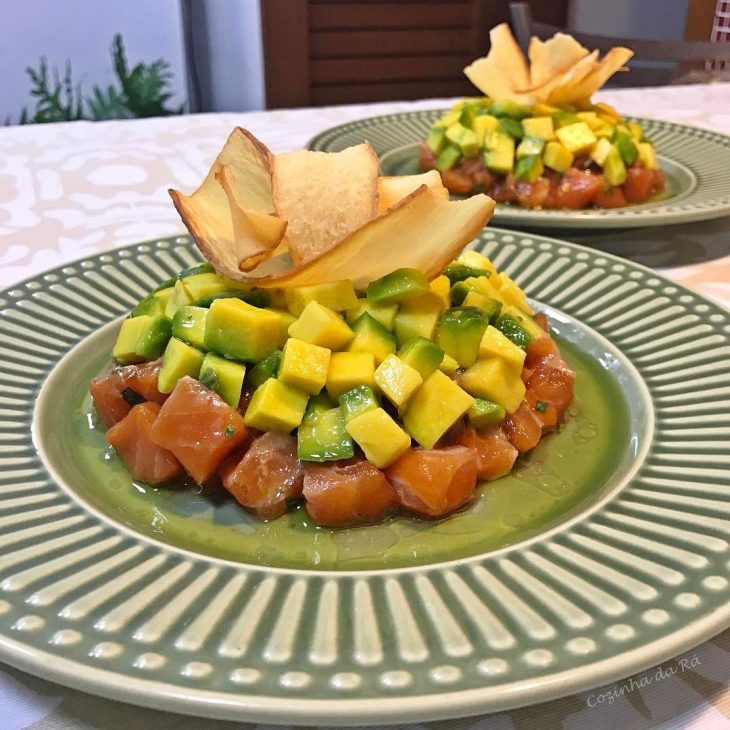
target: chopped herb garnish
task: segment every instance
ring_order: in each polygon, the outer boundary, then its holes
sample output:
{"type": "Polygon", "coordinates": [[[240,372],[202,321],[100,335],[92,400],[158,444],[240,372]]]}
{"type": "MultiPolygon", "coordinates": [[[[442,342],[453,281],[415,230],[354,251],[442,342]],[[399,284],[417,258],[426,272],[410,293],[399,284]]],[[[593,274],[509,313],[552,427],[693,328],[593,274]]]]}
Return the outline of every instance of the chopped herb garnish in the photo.
{"type": "Polygon", "coordinates": [[[535,405],[535,411],[538,412],[542,413],[546,412],[547,409],[549,404],[545,401],[538,400],[535,405]]]}
{"type": "Polygon", "coordinates": [[[226,438],[232,438],[236,432],[236,431],[235,427],[229,425],[226,429],[224,434],[226,438]]]}
{"type": "Polygon", "coordinates": [[[215,389],[217,378],[216,372],[212,369],[207,369],[201,373],[199,378],[199,382],[206,387],[212,390],[215,389]]]}
{"type": "Polygon", "coordinates": [[[121,395],[126,402],[131,406],[134,406],[139,404],[145,402],[145,398],[134,390],[130,388],[125,388],[121,393],[121,395]]]}

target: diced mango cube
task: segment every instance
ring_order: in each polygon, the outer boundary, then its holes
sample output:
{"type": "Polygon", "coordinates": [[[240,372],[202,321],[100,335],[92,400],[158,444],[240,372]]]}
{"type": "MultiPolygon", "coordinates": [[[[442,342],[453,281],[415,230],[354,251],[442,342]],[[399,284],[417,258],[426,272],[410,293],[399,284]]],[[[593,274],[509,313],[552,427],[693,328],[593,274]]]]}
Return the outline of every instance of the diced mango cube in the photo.
{"type": "Polygon", "coordinates": [[[502,357],[489,357],[485,359],[480,359],[460,376],[460,384],[467,392],[474,396],[495,402],[503,407],[508,414],[514,413],[518,409],[526,391],[525,386],[519,374],[502,357]]]}
{"type": "Polygon", "coordinates": [[[552,141],[547,144],[543,153],[543,161],[546,166],[558,172],[565,172],[572,164],[575,156],[559,142],[552,141]]]}
{"type": "Polygon", "coordinates": [[[395,355],[389,355],[378,367],[375,372],[375,382],[380,390],[399,410],[403,408],[410,397],[422,385],[423,380],[419,372],[395,355]]]}
{"type": "Polygon", "coordinates": [[[646,168],[655,170],[659,168],[655,149],[651,143],[642,142],[637,145],[639,152],[639,159],[646,168]]]}
{"type": "Polygon", "coordinates": [[[575,114],[581,121],[586,123],[588,127],[592,130],[596,130],[602,126],[603,122],[595,111],[580,111],[575,114]]]}
{"type": "Polygon", "coordinates": [[[553,120],[551,116],[537,116],[528,118],[522,120],[522,124],[524,131],[526,137],[535,137],[547,141],[553,139],[555,135],[553,120]]]}
{"type": "Polygon", "coordinates": [[[526,351],[517,346],[495,327],[489,325],[486,330],[480,343],[479,352],[479,359],[485,359],[492,357],[500,357],[513,369],[519,374],[521,374],[526,355],[526,351]]]}
{"type": "Polygon", "coordinates": [[[346,427],[347,431],[365,453],[366,458],[378,468],[384,468],[391,464],[411,446],[411,437],[381,408],[376,408],[365,412],[347,422],[346,427]]]}
{"type": "Polygon", "coordinates": [[[590,158],[598,165],[603,167],[605,161],[612,148],[612,145],[608,138],[601,137],[591,152],[590,158]]]}
{"type": "Polygon", "coordinates": [[[431,281],[430,286],[431,291],[441,299],[444,310],[451,306],[450,297],[450,292],[451,284],[447,276],[442,274],[431,281]]]}
{"type": "Polygon", "coordinates": [[[459,364],[456,359],[451,356],[447,354],[444,354],[444,357],[441,362],[438,369],[442,372],[449,376],[452,376],[456,374],[459,368],[459,364]]]}
{"type": "Polygon", "coordinates": [[[360,385],[374,386],[375,361],[373,353],[363,352],[336,352],[331,355],[329,365],[326,384],[328,394],[332,399],[336,400],[344,393],[360,385]]]}
{"type": "Polygon", "coordinates": [[[291,337],[287,340],[281,355],[281,360],[278,377],[281,382],[314,395],[322,389],[327,381],[327,374],[330,363],[330,351],[325,347],[321,347],[299,340],[295,337],[291,337]]]}
{"type": "Polygon", "coordinates": [[[407,430],[419,444],[425,448],[432,448],[448,429],[467,412],[474,402],[473,398],[440,370],[436,370],[424,382],[411,398],[403,415],[403,422],[407,430]]]}
{"type": "Polygon", "coordinates": [[[254,393],[244,416],[244,420],[247,426],[263,431],[276,431],[288,433],[298,426],[302,421],[308,400],[308,393],[290,386],[275,378],[268,378],[254,393]]]}
{"type": "Polygon", "coordinates": [[[357,299],[352,281],[347,280],[308,286],[287,288],[285,292],[286,304],[292,314],[298,317],[309,302],[315,301],[333,311],[344,311],[356,305],[357,299]]]}
{"type": "Polygon", "coordinates": [[[340,315],[312,299],[304,308],[296,321],[291,324],[288,330],[289,336],[302,340],[308,343],[336,351],[344,348],[354,338],[354,333],[340,315]]]}
{"type": "Polygon", "coordinates": [[[527,314],[532,315],[533,311],[529,305],[525,293],[506,273],[502,272],[500,278],[502,285],[499,290],[499,292],[505,303],[515,306],[527,314]]]}
{"type": "Polygon", "coordinates": [[[590,149],[596,143],[597,139],[593,132],[585,122],[577,122],[560,128],[557,130],[556,134],[559,140],[568,151],[575,155],[590,149]]]}
{"type": "Polygon", "coordinates": [[[280,322],[278,348],[282,348],[285,344],[289,336],[288,331],[289,327],[298,319],[288,311],[279,309],[271,309],[270,311],[277,313],[280,317],[280,322]]]}

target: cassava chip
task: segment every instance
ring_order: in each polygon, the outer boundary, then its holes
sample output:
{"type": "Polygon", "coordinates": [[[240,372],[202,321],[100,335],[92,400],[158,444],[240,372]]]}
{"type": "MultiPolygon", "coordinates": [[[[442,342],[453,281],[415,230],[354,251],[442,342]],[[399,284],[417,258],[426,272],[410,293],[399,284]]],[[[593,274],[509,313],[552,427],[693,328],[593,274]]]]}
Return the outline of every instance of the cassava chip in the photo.
{"type": "Polygon", "coordinates": [[[630,49],[623,47],[614,47],[608,51],[589,74],[581,79],[578,83],[564,87],[558,94],[557,90],[551,95],[550,102],[557,104],[566,104],[576,100],[587,99],[607,82],[609,78],[622,68],[634,54],[630,49]]]}
{"type": "MultiPolygon", "coordinates": [[[[168,191],[183,221],[206,258],[215,265],[219,263],[228,270],[238,272],[239,261],[259,260],[279,242],[272,244],[260,237],[262,230],[247,230],[247,237],[237,241],[231,209],[238,207],[244,217],[247,213],[267,215],[274,211],[271,177],[272,156],[268,149],[247,131],[236,128],[231,134],[200,187],[192,195],[187,196],[176,190],[168,191]],[[227,169],[231,179],[235,181],[235,199],[229,197],[217,176],[222,168],[227,169]]],[[[239,232],[241,227],[241,217],[237,216],[239,232]]]]}
{"type": "Polygon", "coordinates": [[[287,222],[275,216],[244,209],[244,202],[240,200],[240,188],[231,170],[225,165],[217,165],[216,178],[222,187],[228,200],[239,267],[243,271],[248,271],[270,255],[281,243],[287,226],[287,222]]]}
{"type": "Polygon", "coordinates": [[[565,70],[556,74],[545,82],[542,86],[532,88],[526,91],[549,103],[553,94],[562,93],[571,89],[584,78],[594,70],[600,52],[595,50],[565,70]]]}
{"type": "Polygon", "coordinates": [[[415,175],[379,177],[378,182],[378,214],[383,213],[422,185],[426,185],[434,192],[444,198],[448,198],[448,190],[444,187],[439,172],[435,170],[431,170],[422,174],[415,175]]]}
{"type": "Polygon", "coordinates": [[[545,42],[534,36],[530,41],[528,52],[530,64],[530,88],[541,87],[554,77],[564,72],[588,55],[589,51],[571,36],[563,33],[557,33],[545,42]]]}
{"type": "Polygon", "coordinates": [[[531,103],[529,95],[516,93],[515,89],[522,89],[530,86],[530,73],[523,54],[514,38],[507,23],[503,23],[490,30],[490,50],[487,56],[476,60],[464,69],[465,76],[483,93],[493,99],[511,99],[519,103],[531,103]]]}
{"type": "Polygon", "coordinates": [[[351,279],[356,288],[365,288],[368,283],[398,268],[406,267],[419,269],[429,278],[435,277],[484,226],[492,216],[495,202],[481,193],[461,201],[450,201],[424,185],[392,207],[385,213],[372,220],[306,266],[283,275],[274,274],[266,278],[248,278],[238,274],[237,279],[263,287],[302,286],[329,282],[344,279],[351,279]]]}
{"type": "Polygon", "coordinates": [[[273,166],[273,192],[276,214],[288,222],[287,239],[291,256],[296,267],[314,259],[377,215],[377,184],[379,164],[376,153],[369,144],[360,144],[336,153],[329,153],[304,150],[276,155],[273,166]]]}

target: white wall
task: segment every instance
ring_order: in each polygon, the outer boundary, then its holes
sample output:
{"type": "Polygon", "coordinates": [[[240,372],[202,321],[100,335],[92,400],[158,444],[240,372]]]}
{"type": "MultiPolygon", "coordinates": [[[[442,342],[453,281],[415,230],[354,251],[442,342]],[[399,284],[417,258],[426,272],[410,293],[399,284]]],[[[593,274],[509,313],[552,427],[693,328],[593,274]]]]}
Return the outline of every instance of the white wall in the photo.
{"type": "Polygon", "coordinates": [[[27,94],[31,84],[25,73],[25,66],[37,67],[40,56],[46,55],[50,66],[56,65],[62,69],[66,59],[71,59],[74,81],[83,81],[83,90],[89,94],[94,84],[107,85],[113,81],[110,46],[114,34],[120,32],[123,36],[129,62],[152,61],[162,57],[169,61],[174,75],[172,83],[176,94],[170,105],[179,105],[185,98],[185,79],[178,3],[173,0],[0,0],[0,124],[9,115],[16,121],[22,107],[31,105],[33,99],[27,94]]]}
{"type": "Polygon", "coordinates": [[[678,40],[683,38],[685,23],[689,5],[688,0],[571,0],[570,26],[578,31],[603,35],[652,39],[678,40]]]}

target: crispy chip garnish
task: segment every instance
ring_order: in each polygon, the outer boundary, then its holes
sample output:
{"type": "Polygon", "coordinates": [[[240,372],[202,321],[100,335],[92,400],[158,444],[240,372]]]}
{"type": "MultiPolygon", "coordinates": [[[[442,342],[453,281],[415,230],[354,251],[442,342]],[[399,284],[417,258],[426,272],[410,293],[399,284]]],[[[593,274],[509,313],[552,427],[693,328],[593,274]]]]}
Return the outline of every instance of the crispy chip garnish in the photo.
{"type": "Polygon", "coordinates": [[[294,264],[300,266],[312,260],[373,218],[377,212],[377,184],[379,164],[377,155],[369,144],[361,144],[336,153],[317,152],[305,150],[277,155],[274,159],[273,172],[274,199],[277,216],[288,221],[287,239],[294,264]]]}
{"type": "Polygon", "coordinates": [[[493,99],[510,99],[522,103],[530,103],[529,96],[516,93],[515,89],[522,89],[530,86],[530,73],[523,54],[514,38],[508,24],[503,23],[490,30],[490,50],[487,56],[476,60],[464,69],[464,73],[481,92],[493,99]]]}
{"type": "Polygon", "coordinates": [[[570,89],[592,72],[595,67],[599,52],[595,50],[576,63],[563,71],[556,74],[545,82],[540,86],[529,89],[528,92],[533,94],[538,98],[542,99],[550,103],[553,93],[558,92],[562,93],[566,89],[570,89]]]}
{"type": "Polygon", "coordinates": [[[530,88],[540,87],[556,76],[566,71],[572,66],[588,55],[589,51],[571,36],[563,33],[556,33],[552,38],[546,41],[533,37],[530,42],[528,52],[530,63],[530,88]]]}
{"type": "Polygon", "coordinates": [[[383,213],[412,193],[422,185],[426,185],[435,193],[444,198],[448,198],[448,191],[443,184],[439,173],[436,169],[417,175],[379,177],[378,182],[378,214],[383,213]]]}
{"type": "Polygon", "coordinates": [[[630,49],[623,47],[614,47],[597,63],[592,71],[577,83],[571,86],[565,87],[558,94],[557,90],[550,96],[550,103],[565,104],[578,100],[587,99],[607,82],[609,78],[622,68],[634,54],[630,49]]]}

